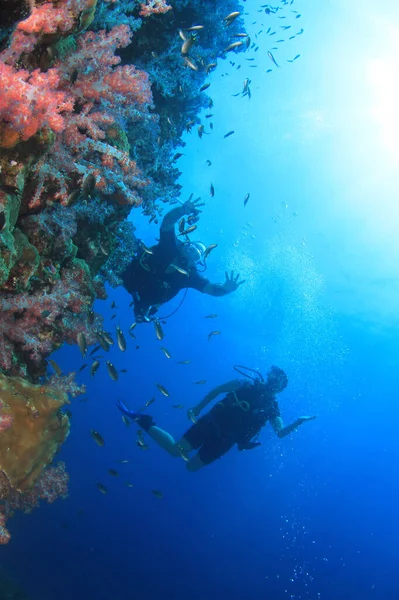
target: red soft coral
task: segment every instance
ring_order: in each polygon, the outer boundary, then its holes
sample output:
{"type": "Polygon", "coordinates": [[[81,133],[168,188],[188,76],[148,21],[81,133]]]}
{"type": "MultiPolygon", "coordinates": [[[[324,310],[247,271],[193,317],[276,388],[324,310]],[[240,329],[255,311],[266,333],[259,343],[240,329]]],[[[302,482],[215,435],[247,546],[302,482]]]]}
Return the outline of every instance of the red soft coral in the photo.
{"type": "Polygon", "coordinates": [[[0,62],[0,89],[5,91],[0,96],[0,122],[4,122],[0,129],[0,146],[11,147],[10,138],[16,143],[19,139],[26,141],[45,125],[49,126],[54,132],[61,132],[65,127],[64,114],[73,110],[74,101],[65,91],[58,91],[59,75],[56,69],[50,69],[45,73],[36,70],[31,73],[25,70],[17,70],[13,67],[4,63],[0,62]]]}

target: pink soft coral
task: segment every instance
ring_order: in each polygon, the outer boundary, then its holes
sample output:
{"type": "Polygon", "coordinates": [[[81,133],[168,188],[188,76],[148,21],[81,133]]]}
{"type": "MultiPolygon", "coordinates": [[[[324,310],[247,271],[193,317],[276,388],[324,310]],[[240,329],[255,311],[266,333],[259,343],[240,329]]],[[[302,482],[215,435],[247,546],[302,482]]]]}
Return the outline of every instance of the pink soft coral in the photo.
{"type": "Polygon", "coordinates": [[[0,88],[6,92],[0,95],[0,119],[3,123],[0,129],[0,146],[9,147],[20,139],[26,141],[45,125],[49,126],[54,132],[61,132],[65,127],[64,114],[73,110],[74,101],[66,92],[58,90],[59,76],[56,69],[50,69],[45,73],[36,70],[31,73],[25,70],[17,70],[13,67],[4,63],[0,62],[0,88]]]}

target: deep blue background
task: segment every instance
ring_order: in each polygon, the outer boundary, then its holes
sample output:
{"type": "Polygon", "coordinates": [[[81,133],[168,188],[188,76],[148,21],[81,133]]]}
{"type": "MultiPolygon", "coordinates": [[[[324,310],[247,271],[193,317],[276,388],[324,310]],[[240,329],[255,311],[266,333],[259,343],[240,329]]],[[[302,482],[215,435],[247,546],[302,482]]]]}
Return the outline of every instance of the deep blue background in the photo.
{"type": "MultiPolygon", "coordinates": [[[[208,276],[221,282],[225,268],[238,269],[247,281],[234,296],[215,300],[190,291],[180,311],[166,324],[164,342],[157,341],[152,325],[137,327],[137,341],[129,339],[127,353],[112,349],[109,360],[129,372],[112,383],[103,365],[93,381],[86,369],[78,378],[88,385],[88,403],[72,402],[73,427],[59,458],[66,461],[71,477],[69,499],[11,519],[12,542],[1,550],[1,562],[19,579],[34,600],[95,598],[101,600],[123,597],[193,599],[212,598],[398,600],[399,586],[396,576],[399,502],[397,425],[398,347],[398,196],[395,111],[389,110],[397,98],[394,64],[399,55],[397,43],[398,7],[386,2],[384,12],[370,2],[297,2],[292,6],[303,14],[296,22],[287,10],[287,21],[306,33],[273,52],[282,68],[265,73],[272,65],[266,54],[273,42],[262,33],[258,35],[259,51],[221,63],[210,88],[215,102],[214,134],[201,138],[187,136],[186,155],[180,159],[185,199],[192,191],[207,200],[197,239],[220,244],[209,259],[208,276]],[[171,408],[172,404],[194,405],[213,386],[233,377],[235,362],[266,370],[274,363],[288,372],[290,385],[279,400],[285,422],[304,414],[317,414],[317,420],[305,425],[291,437],[279,441],[268,426],[262,433],[263,446],[249,453],[232,452],[199,473],[187,473],[182,461],[167,456],[150,441],[147,452],[135,445],[135,427],[126,428],[114,404],[118,396],[137,409],[155,394],[157,398],[149,412],[177,437],[190,425],[184,411],[171,408]],[[252,100],[230,95],[242,90],[244,77],[251,77],[252,100]],[[106,442],[102,449],[89,437],[91,427],[101,432],[106,442]],[[163,398],[154,384],[164,384],[172,396],[163,398]],[[108,495],[99,494],[96,480],[108,486],[108,495]],[[215,328],[223,332],[208,343],[207,334],[215,328]],[[173,354],[169,362],[160,350],[162,344],[173,354]],[[121,477],[113,479],[106,471],[116,467],[121,477]],[[165,499],[158,500],[150,489],[161,489],[165,499]],[[284,61],[299,53],[302,57],[292,65],[284,61]],[[220,317],[211,321],[203,317],[215,311],[220,317]],[[216,188],[215,198],[209,198],[210,181],[216,188]],[[248,191],[252,194],[245,210],[242,201],[248,191]],[[225,140],[222,136],[232,128],[236,134],[225,140]],[[191,365],[175,364],[189,357],[191,365]],[[192,384],[206,378],[206,385],[192,384]]],[[[133,321],[127,293],[119,289],[97,305],[110,331],[118,321],[125,332],[133,321]],[[118,303],[118,318],[110,322],[112,298],[118,303]]],[[[251,37],[270,25],[257,3],[246,2],[251,37]]],[[[54,357],[66,371],[79,369],[81,359],[77,348],[65,348],[54,357]]],[[[132,216],[144,241],[152,243],[158,232],[136,213],[132,216]]],[[[177,307],[177,299],[163,313],[177,307]]]]}

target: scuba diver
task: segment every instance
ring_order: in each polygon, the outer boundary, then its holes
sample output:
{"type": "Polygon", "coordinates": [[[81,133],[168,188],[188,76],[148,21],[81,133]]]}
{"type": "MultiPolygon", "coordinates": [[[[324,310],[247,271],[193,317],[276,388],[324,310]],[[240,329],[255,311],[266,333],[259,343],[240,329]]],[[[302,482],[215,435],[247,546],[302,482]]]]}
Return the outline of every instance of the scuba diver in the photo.
{"type": "Polygon", "coordinates": [[[169,433],[157,427],[151,416],[131,411],[119,399],[117,405],[120,411],[137,423],[157,444],[171,455],[184,458],[188,471],[197,471],[206,465],[211,463],[225,454],[236,444],[240,451],[253,449],[261,444],[258,440],[258,434],[269,420],[278,437],[282,438],[290,434],[305,422],[315,419],[315,416],[306,416],[300,417],[290,425],[284,426],[275,394],[281,393],[288,385],[288,377],[280,367],[272,366],[265,380],[261,374],[247,367],[236,365],[234,369],[252,381],[250,382],[237,379],[221,385],[209,392],[201,402],[188,411],[188,416],[194,423],[177,442],[169,433]],[[196,419],[202,410],[220,394],[226,394],[222,400],[218,402],[200,419],[196,419]],[[198,451],[192,458],[187,455],[194,450],[198,451]]]}
{"type": "Polygon", "coordinates": [[[224,284],[214,284],[200,275],[200,270],[205,271],[206,248],[201,242],[179,241],[175,233],[175,224],[181,219],[188,215],[188,223],[192,228],[199,217],[202,202],[189,200],[179,207],[174,208],[164,216],[160,229],[160,236],[159,243],[151,248],[147,248],[142,245],[137,256],[133,258],[122,276],[124,287],[133,297],[135,315],[137,322],[151,321],[160,306],[175,297],[180,290],[191,288],[213,296],[223,296],[234,291],[244,282],[232,271],[230,277],[227,272],[224,284]]]}

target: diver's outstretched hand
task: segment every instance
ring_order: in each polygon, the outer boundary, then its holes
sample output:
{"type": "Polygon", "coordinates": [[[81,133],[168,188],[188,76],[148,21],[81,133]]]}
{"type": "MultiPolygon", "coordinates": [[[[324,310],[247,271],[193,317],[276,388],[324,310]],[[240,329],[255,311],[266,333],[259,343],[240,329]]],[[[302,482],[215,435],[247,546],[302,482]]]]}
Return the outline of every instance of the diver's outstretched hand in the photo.
{"type": "Polygon", "coordinates": [[[308,421],[310,421],[316,419],[316,416],[301,416],[303,417],[299,417],[297,420],[298,425],[300,425],[308,421]]]}
{"type": "Polygon", "coordinates": [[[187,216],[188,215],[193,214],[194,216],[198,216],[201,212],[200,207],[202,207],[206,204],[198,199],[196,200],[190,201],[191,200],[186,201],[183,205],[186,211],[187,216]]]}
{"type": "Polygon", "coordinates": [[[230,278],[227,271],[225,274],[226,278],[226,279],[223,285],[223,287],[227,293],[230,293],[238,289],[239,286],[243,284],[246,280],[240,280],[240,276],[237,272],[237,275],[234,275],[234,271],[231,271],[230,278]]]}

